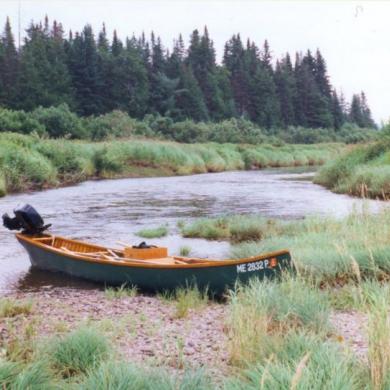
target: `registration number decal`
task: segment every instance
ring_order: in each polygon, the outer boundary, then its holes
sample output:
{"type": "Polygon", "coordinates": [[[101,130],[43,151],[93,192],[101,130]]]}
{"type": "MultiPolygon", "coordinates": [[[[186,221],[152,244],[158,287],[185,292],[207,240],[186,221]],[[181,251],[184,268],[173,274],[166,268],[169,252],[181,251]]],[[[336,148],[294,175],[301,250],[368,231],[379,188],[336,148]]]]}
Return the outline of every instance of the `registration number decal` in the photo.
{"type": "Polygon", "coordinates": [[[272,259],[268,259],[247,263],[237,265],[237,273],[241,273],[252,272],[261,270],[269,268],[274,268],[277,264],[277,259],[275,258],[270,258],[272,259]]]}

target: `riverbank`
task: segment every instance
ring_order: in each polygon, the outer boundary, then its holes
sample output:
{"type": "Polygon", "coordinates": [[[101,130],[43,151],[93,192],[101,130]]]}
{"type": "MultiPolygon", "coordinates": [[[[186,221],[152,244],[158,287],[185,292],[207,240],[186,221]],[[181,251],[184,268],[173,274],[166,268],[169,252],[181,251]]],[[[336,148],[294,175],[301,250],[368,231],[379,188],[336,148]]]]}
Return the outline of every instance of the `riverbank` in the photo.
{"type": "Polygon", "coordinates": [[[345,146],[341,144],[293,145],[276,146],[266,145],[206,144],[188,144],[151,140],[127,140],[94,143],[79,141],[41,139],[37,137],[3,132],[0,136],[0,196],[9,193],[43,189],[78,183],[90,179],[183,175],[234,170],[313,165],[320,165],[332,158],[345,146]]]}
{"type": "Polygon", "coordinates": [[[324,186],[338,193],[345,193],[361,197],[385,199],[389,199],[390,195],[390,137],[383,137],[381,141],[365,145],[361,145],[352,148],[349,152],[342,155],[333,161],[331,161],[321,169],[315,178],[315,182],[324,186]]]}
{"type": "Polygon", "coordinates": [[[192,290],[185,291],[179,296],[146,296],[122,289],[113,294],[111,290],[48,289],[37,292],[14,293],[0,300],[0,329],[1,339],[0,384],[6,388],[25,388],[27,384],[34,388],[89,389],[126,388],[154,390],[157,386],[162,389],[221,389],[228,390],[257,389],[260,381],[265,389],[272,389],[282,382],[282,388],[296,387],[300,389],[343,388],[355,389],[386,388],[390,369],[388,362],[389,324],[383,321],[383,313],[389,309],[390,291],[388,285],[375,282],[362,282],[345,286],[342,290],[322,289],[300,278],[287,277],[280,283],[256,282],[246,288],[230,294],[224,302],[208,301],[192,290]]]}
{"type": "Polygon", "coordinates": [[[173,294],[144,295],[135,288],[78,289],[45,287],[37,291],[11,292],[0,299],[0,385],[22,389],[26,382],[39,388],[88,389],[128,388],[153,390],[157,385],[163,389],[219,389],[230,390],[257,389],[261,382],[264,389],[282,388],[317,389],[325,388],[376,389],[388,388],[390,376],[390,324],[388,320],[390,309],[389,259],[390,247],[390,212],[386,209],[374,216],[365,211],[357,212],[342,220],[314,218],[296,221],[265,220],[255,216],[237,216],[200,220],[187,224],[180,224],[183,234],[204,238],[204,231],[214,229],[215,233],[205,238],[226,239],[233,241],[232,254],[239,257],[287,246],[291,251],[298,271],[296,275],[285,275],[279,283],[254,281],[248,286],[227,293],[224,300],[214,301],[195,288],[179,289],[173,294]]]}

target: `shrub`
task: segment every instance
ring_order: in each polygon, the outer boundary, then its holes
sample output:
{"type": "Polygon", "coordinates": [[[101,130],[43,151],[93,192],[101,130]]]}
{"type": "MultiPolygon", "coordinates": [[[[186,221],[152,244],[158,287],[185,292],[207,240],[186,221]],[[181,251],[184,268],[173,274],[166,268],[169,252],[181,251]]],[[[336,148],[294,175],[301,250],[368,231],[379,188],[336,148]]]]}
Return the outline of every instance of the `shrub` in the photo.
{"type": "Polygon", "coordinates": [[[44,125],[47,132],[51,137],[56,138],[68,136],[72,138],[86,138],[87,134],[82,125],[82,122],[76,114],[70,111],[67,104],[62,104],[58,106],[46,108],[40,107],[34,110],[31,115],[36,120],[42,125],[44,125]]]}
{"type": "Polygon", "coordinates": [[[36,119],[32,117],[30,113],[27,113],[23,111],[15,111],[7,109],[0,108],[0,132],[14,132],[26,134],[29,134],[33,132],[42,135],[46,133],[46,127],[36,119]]]}

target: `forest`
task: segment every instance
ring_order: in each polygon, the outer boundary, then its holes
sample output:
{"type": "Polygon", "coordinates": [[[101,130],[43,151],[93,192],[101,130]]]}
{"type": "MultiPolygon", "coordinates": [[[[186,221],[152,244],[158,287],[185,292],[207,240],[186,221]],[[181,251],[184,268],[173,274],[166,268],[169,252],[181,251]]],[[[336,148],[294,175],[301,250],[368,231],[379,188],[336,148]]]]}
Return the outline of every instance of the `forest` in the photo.
{"type": "MultiPolygon", "coordinates": [[[[297,129],[330,129],[332,136],[325,141],[337,140],[336,133],[344,128],[347,133],[359,128],[376,128],[364,91],[354,94],[350,102],[331,85],[325,60],[320,51],[295,54],[293,61],[289,53],[276,60],[266,39],[260,48],[249,38],[245,43],[237,33],[225,44],[222,62],[218,64],[213,42],[205,26],[203,33],[194,29],[187,48],[181,34],[175,41],[172,49],[165,48],[159,37],[152,32],[149,40],[143,33],[140,37],[133,36],[121,41],[115,31],[109,40],[104,24],[96,37],[91,25],[86,25],[81,32],[65,31],[60,22],[52,22],[46,17],[43,23],[30,23],[22,43],[17,47],[9,18],[0,39],[0,126],[2,131],[19,131],[12,127],[22,127],[21,132],[39,131],[42,127],[37,122],[42,115],[42,109],[58,109],[79,118],[92,118],[118,111],[136,120],[147,120],[148,124],[158,122],[155,126],[169,127],[168,138],[186,142],[199,142],[197,123],[217,123],[234,120],[243,121],[244,125],[232,122],[236,132],[240,133],[240,126],[256,128],[254,139],[262,131],[268,134],[283,130],[288,143],[288,133],[296,133],[297,129]],[[179,140],[172,129],[176,122],[191,123],[191,131],[179,140]],[[35,110],[34,116],[26,115],[35,110]]],[[[230,142],[229,136],[221,140],[212,138],[213,128],[205,141],[230,142]]],[[[296,142],[311,136],[311,132],[292,141],[296,142]]],[[[49,136],[60,137],[66,133],[53,134],[49,136]]],[[[85,138],[81,131],[75,138],[85,138]]],[[[75,133],[74,128],[69,128],[68,133],[75,133]]]]}

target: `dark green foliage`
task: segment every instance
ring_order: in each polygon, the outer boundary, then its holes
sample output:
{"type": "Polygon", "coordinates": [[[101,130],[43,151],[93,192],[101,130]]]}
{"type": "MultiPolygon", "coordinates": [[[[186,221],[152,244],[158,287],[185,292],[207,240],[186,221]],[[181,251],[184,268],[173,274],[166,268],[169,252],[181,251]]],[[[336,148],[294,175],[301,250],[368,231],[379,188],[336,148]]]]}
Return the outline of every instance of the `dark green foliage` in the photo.
{"type": "MultiPolygon", "coordinates": [[[[160,39],[152,33],[150,42],[144,36],[127,38],[122,42],[115,30],[112,40],[108,40],[104,24],[96,39],[91,26],[87,24],[81,32],[71,33],[65,39],[62,24],[55,21],[50,25],[47,16],[43,23],[30,23],[22,47],[16,49],[9,19],[0,38],[0,107],[30,111],[37,110],[36,115],[50,136],[58,137],[68,134],[76,138],[86,137],[70,110],[84,116],[99,116],[118,109],[134,118],[141,119],[146,115],[170,117],[173,121],[189,124],[188,120],[221,122],[238,117],[252,122],[274,135],[276,128],[288,129],[291,125],[309,128],[340,129],[347,120],[363,128],[375,128],[364,92],[354,96],[348,113],[343,98],[338,96],[330,83],[325,60],[318,49],[314,56],[309,50],[305,55],[297,54],[293,65],[288,53],[273,66],[272,51],[267,40],[261,48],[249,39],[244,45],[239,34],[235,35],[226,43],[222,64],[218,66],[213,42],[206,27],[202,33],[195,29],[191,35],[188,50],[181,35],[176,40],[171,54],[163,45],[160,39]],[[58,126],[53,126],[56,109],[62,118],[58,126]],[[46,107],[61,106],[42,114],[39,107],[46,107]],[[71,128],[64,129],[65,124],[71,128]]],[[[170,124],[169,130],[155,131],[183,141],[219,140],[220,136],[188,133],[188,128],[178,134],[171,132],[177,128],[170,124]]],[[[95,122],[90,133],[95,140],[120,133],[114,129],[109,130],[102,127],[102,121],[95,122]]],[[[2,130],[12,130],[30,132],[35,125],[18,118],[23,124],[11,125],[7,122],[2,130]]],[[[234,135],[234,139],[244,139],[247,137],[234,135]]],[[[225,135],[222,139],[230,141],[225,135]]]]}

